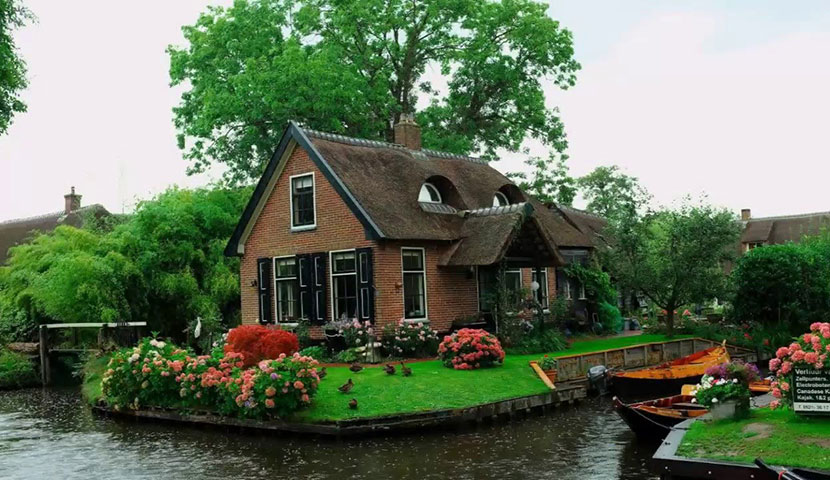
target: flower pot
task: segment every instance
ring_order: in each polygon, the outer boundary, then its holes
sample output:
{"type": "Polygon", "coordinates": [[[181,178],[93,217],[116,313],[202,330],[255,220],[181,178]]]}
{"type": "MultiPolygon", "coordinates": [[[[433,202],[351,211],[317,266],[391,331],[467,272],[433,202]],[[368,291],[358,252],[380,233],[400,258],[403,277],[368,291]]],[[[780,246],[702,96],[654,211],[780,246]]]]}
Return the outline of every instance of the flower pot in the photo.
{"type": "Polygon", "coordinates": [[[551,382],[551,383],[555,383],[557,378],[557,372],[556,368],[551,370],[544,370],[545,375],[546,375],[551,382]]]}
{"type": "Polygon", "coordinates": [[[735,418],[738,405],[738,400],[726,400],[726,401],[716,403],[709,409],[712,420],[721,420],[735,418]]]}

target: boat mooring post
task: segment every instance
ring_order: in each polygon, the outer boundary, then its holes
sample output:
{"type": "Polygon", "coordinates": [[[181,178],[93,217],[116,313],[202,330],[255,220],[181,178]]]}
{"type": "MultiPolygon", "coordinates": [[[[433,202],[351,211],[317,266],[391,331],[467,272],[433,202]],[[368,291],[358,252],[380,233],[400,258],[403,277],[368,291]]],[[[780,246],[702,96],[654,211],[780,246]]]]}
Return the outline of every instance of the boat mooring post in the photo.
{"type": "Polygon", "coordinates": [[[48,386],[51,382],[51,375],[49,357],[49,347],[48,343],[49,337],[47,325],[39,325],[39,350],[41,373],[41,377],[43,386],[48,386]]]}

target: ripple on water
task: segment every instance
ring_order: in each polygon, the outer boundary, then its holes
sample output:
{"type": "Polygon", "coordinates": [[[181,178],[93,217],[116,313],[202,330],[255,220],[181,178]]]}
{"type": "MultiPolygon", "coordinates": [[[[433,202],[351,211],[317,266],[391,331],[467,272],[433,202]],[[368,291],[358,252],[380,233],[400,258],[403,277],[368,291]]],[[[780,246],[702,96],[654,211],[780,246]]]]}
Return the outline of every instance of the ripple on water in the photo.
{"type": "Polygon", "coordinates": [[[652,450],[633,441],[633,436],[614,413],[607,399],[593,399],[545,416],[533,416],[523,420],[476,428],[347,441],[267,437],[113,420],[93,415],[74,389],[40,389],[0,393],[0,479],[62,478],[66,479],[112,478],[124,479],[187,478],[221,479],[246,477],[255,478],[286,476],[314,479],[345,478],[369,479],[390,478],[426,480],[452,477],[459,479],[557,479],[586,478],[601,480],[658,478],[648,472],[647,466],[652,450]]]}

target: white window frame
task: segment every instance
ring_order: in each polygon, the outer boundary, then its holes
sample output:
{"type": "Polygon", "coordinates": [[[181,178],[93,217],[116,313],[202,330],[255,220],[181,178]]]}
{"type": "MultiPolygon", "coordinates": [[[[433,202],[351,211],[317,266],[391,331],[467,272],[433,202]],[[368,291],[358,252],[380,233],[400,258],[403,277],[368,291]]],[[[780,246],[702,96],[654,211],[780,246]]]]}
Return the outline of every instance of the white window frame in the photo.
{"type": "Polygon", "coordinates": [[[494,193],[493,202],[493,207],[497,207],[508,206],[510,205],[510,202],[506,195],[499,191],[498,191],[494,193]],[[502,199],[504,203],[502,204],[500,203],[498,199],[502,199]]]}
{"type": "MultiPolygon", "coordinates": [[[[400,251],[401,267],[401,289],[403,313],[402,316],[404,322],[408,322],[419,323],[417,322],[429,323],[428,303],[427,272],[427,261],[424,247],[401,247],[400,251]],[[405,318],[406,314],[405,286],[403,260],[403,253],[407,250],[420,251],[422,256],[422,270],[424,285],[424,315],[420,318],[405,318]]],[[[409,270],[410,273],[418,273],[414,270],[409,270]]]]}
{"type": "Polygon", "coordinates": [[[289,179],[289,190],[290,218],[290,223],[291,231],[302,231],[314,229],[317,227],[316,220],[317,220],[316,213],[316,181],[315,174],[314,171],[290,176],[289,179]],[[309,175],[312,179],[312,195],[313,213],[314,221],[309,225],[294,226],[294,222],[293,183],[295,178],[308,177],[309,175]]]}
{"type": "Polygon", "coordinates": [[[335,289],[334,277],[345,276],[350,275],[354,277],[356,297],[356,306],[354,319],[360,319],[359,289],[358,274],[358,258],[356,249],[345,249],[341,250],[334,250],[329,252],[329,276],[331,312],[331,317],[333,321],[340,321],[336,314],[335,289]],[[334,273],[334,264],[333,255],[339,253],[346,253],[352,251],[355,255],[354,259],[355,263],[355,271],[346,273],[334,273]]]}
{"type": "Polygon", "coordinates": [[[283,256],[272,257],[272,266],[274,290],[274,323],[278,325],[289,326],[297,326],[299,322],[282,322],[279,307],[279,293],[278,282],[295,281],[298,288],[297,295],[297,310],[300,318],[302,318],[302,302],[299,289],[299,278],[300,274],[299,267],[299,261],[296,255],[287,255],[283,256]],[[277,262],[279,260],[287,259],[288,258],[295,258],[295,264],[296,276],[280,278],[278,277],[277,262]]]}
{"type": "Polygon", "coordinates": [[[439,189],[433,184],[429,182],[424,182],[419,192],[419,196],[418,201],[425,203],[435,203],[439,204],[443,203],[443,198],[439,189]],[[432,189],[438,197],[438,202],[432,200],[429,194],[430,200],[421,200],[420,195],[423,189],[432,189]]]}
{"type": "MultiPolygon", "coordinates": [[[[544,267],[539,269],[539,273],[544,276],[544,282],[538,282],[540,290],[544,288],[544,296],[548,304],[543,306],[543,311],[549,311],[550,305],[549,287],[548,289],[549,281],[549,276],[548,268],[544,267]]],[[[533,274],[535,273],[535,269],[531,268],[531,281],[533,281],[533,274]]],[[[534,294],[534,301],[536,300],[535,293],[534,294]]]]}
{"type": "Polygon", "coordinates": [[[587,300],[586,292],[584,283],[580,282],[579,295],[578,299],[581,300],[587,300]]]}
{"type": "Polygon", "coordinates": [[[571,289],[571,278],[566,275],[564,279],[565,280],[564,285],[564,291],[566,300],[573,300],[573,297],[571,289]]]}

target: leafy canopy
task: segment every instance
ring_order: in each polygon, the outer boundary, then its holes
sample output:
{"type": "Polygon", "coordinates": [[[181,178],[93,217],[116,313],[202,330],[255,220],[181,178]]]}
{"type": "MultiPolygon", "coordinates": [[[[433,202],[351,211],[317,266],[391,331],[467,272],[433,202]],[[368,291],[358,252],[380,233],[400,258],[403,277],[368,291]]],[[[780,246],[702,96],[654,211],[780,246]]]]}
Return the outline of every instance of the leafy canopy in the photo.
{"type": "Polygon", "coordinates": [[[562,152],[566,145],[563,125],[556,110],[546,106],[543,85],[549,82],[563,89],[574,85],[579,64],[573,59],[572,35],[546,14],[547,5],[531,0],[443,0],[427,1],[397,0],[238,0],[229,8],[209,7],[194,25],[183,27],[187,47],[169,46],[171,85],[186,87],[174,112],[179,144],[190,162],[189,173],[202,171],[216,161],[227,166],[226,180],[235,184],[257,178],[288,119],[298,120],[308,127],[371,139],[392,140],[392,126],[402,113],[414,113],[422,128],[424,147],[459,153],[479,152],[491,158],[499,147],[515,151],[529,135],[562,152]],[[440,72],[447,85],[432,85],[440,72]]]}
{"type": "Polygon", "coordinates": [[[604,253],[606,257],[604,263],[621,286],[643,293],[658,306],[667,310],[667,319],[669,331],[673,330],[673,311],[684,304],[710,300],[724,292],[726,278],[722,269],[723,262],[732,259],[739,241],[740,225],[729,211],[702,204],[693,206],[688,203],[678,208],[661,210],[638,217],[629,217],[621,222],[613,223],[610,228],[615,244],[604,253]]]}
{"type": "Polygon", "coordinates": [[[611,166],[600,166],[588,174],[578,179],[577,184],[581,194],[587,202],[586,210],[610,220],[620,219],[638,215],[650,199],[650,195],[640,184],[636,177],[629,176],[621,172],[618,166],[611,166]]]}
{"type": "Polygon", "coordinates": [[[569,157],[565,154],[558,154],[552,151],[548,158],[533,157],[526,160],[525,164],[533,169],[529,176],[523,172],[508,173],[508,177],[516,181],[522,190],[529,193],[544,204],[555,203],[571,207],[577,192],[577,180],[569,175],[569,168],[566,162],[569,157]]]}
{"type": "Polygon", "coordinates": [[[27,22],[34,19],[33,15],[17,0],[0,0],[0,135],[4,134],[12,122],[14,115],[26,111],[26,105],[20,98],[19,94],[28,84],[26,77],[26,65],[23,59],[18,56],[18,51],[11,34],[14,29],[21,27],[27,22]]]}

